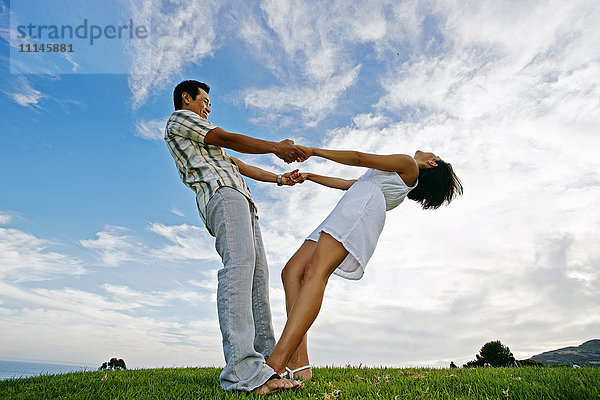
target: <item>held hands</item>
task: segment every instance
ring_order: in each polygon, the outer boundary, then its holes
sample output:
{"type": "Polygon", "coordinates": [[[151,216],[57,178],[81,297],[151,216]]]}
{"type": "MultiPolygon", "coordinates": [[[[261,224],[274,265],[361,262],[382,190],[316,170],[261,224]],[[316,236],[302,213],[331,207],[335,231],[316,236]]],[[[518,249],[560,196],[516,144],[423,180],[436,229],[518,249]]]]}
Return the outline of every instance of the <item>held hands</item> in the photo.
{"type": "MultiPolygon", "coordinates": [[[[301,162],[306,161],[313,153],[313,149],[305,146],[295,145],[293,141],[289,139],[287,139],[277,143],[277,148],[275,152],[276,155],[287,163],[290,163],[294,161],[301,162]]],[[[309,179],[309,173],[300,173],[298,169],[293,170],[293,171],[285,173],[281,175],[281,185],[293,186],[297,183],[302,183],[308,179],[309,179]]]]}
{"type": "Polygon", "coordinates": [[[283,185],[292,186],[296,184],[297,183],[301,183],[305,180],[300,181],[301,177],[301,174],[300,174],[298,169],[294,169],[296,170],[282,174],[281,180],[281,184],[283,185]]]}
{"type": "Polygon", "coordinates": [[[314,154],[313,148],[300,145],[296,145],[297,149],[298,148],[304,153],[305,157],[304,161],[306,160],[314,154]]]}
{"type": "Polygon", "coordinates": [[[309,158],[309,155],[305,153],[306,147],[294,145],[294,141],[287,139],[276,144],[275,155],[287,163],[290,163],[295,161],[302,162],[309,158]]]}
{"type": "Polygon", "coordinates": [[[305,181],[309,179],[309,177],[310,173],[306,172],[301,172],[303,173],[299,173],[299,177],[296,181],[296,183],[300,183],[301,184],[305,182],[305,181]]]}
{"type": "Polygon", "coordinates": [[[294,186],[296,184],[301,184],[308,180],[310,173],[306,172],[300,173],[298,169],[284,174],[282,174],[281,181],[282,185],[294,186]]]}

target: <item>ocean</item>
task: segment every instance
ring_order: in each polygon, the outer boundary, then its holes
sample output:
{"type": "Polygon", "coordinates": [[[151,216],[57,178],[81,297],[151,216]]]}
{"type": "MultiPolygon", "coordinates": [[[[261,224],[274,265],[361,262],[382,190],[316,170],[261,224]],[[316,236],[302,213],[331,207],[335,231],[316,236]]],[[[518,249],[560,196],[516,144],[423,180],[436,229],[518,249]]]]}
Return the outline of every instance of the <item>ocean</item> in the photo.
{"type": "Polygon", "coordinates": [[[65,365],[40,363],[26,362],[8,361],[0,360],[0,380],[3,380],[15,378],[20,378],[50,374],[58,374],[82,371],[86,370],[89,371],[96,369],[88,366],[83,366],[65,365]]]}

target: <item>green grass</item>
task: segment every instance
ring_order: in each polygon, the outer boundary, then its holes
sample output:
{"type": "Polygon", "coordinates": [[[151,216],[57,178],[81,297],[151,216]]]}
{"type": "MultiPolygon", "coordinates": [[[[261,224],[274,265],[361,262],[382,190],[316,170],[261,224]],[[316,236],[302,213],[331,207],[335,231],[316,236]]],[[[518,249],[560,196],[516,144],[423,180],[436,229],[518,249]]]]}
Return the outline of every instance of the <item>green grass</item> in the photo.
{"type": "MultiPolygon", "coordinates": [[[[306,383],[302,390],[294,392],[281,392],[267,398],[272,399],[442,399],[571,399],[576,400],[593,399],[600,400],[600,368],[586,368],[574,369],[569,367],[551,368],[526,367],[522,368],[433,369],[353,368],[327,368],[314,369],[314,380],[306,383]]],[[[262,398],[258,395],[248,396],[242,393],[228,393],[221,390],[218,384],[219,369],[213,368],[160,369],[94,372],[80,372],[61,375],[44,375],[36,377],[0,381],[0,399],[111,399],[179,399],[237,399],[262,398]]]]}

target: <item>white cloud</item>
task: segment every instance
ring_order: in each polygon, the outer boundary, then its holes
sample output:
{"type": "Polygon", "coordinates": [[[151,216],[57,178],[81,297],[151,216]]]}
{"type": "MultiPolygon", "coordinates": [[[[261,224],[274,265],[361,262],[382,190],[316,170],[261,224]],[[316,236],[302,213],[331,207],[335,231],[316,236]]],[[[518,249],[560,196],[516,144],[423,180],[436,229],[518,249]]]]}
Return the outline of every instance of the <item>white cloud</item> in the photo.
{"type": "Polygon", "coordinates": [[[181,217],[185,217],[184,213],[177,209],[178,208],[172,207],[169,211],[174,214],[181,217]]]}
{"type": "MultiPolygon", "coordinates": [[[[44,359],[98,364],[115,355],[124,358],[130,367],[184,366],[189,365],[222,365],[220,337],[216,316],[216,307],[205,307],[216,302],[214,286],[208,280],[213,277],[213,271],[199,271],[208,279],[184,284],[177,284],[178,271],[172,270],[167,274],[169,278],[155,281],[160,274],[151,275],[144,269],[130,269],[125,280],[145,289],[139,290],[121,283],[103,283],[104,279],[113,280],[114,276],[92,269],[84,269],[83,261],[49,250],[60,245],[11,228],[0,228],[0,307],[2,340],[0,351],[7,357],[39,357],[42,353],[44,359]],[[75,275],[81,279],[70,279],[68,284],[78,286],[53,288],[75,275]],[[54,283],[32,284],[31,281],[54,279],[54,283]],[[93,282],[93,290],[81,288],[89,281],[93,282]],[[97,286],[103,290],[96,294],[97,286]],[[70,351],[65,353],[65,343],[70,351]]],[[[125,235],[126,228],[108,227],[106,231],[98,232],[97,239],[81,241],[84,247],[99,250],[107,264],[118,265],[129,260],[142,265],[153,262],[153,257],[162,255],[169,258],[171,268],[175,264],[174,256],[177,251],[168,247],[153,247],[136,239],[133,234],[125,235]],[[148,250],[146,257],[141,254],[148,250]]],[[[186,235],[197,237],[196,227],[170,227],[157,224],[152,230],[178,243],[174,247],[189,248],[191,258],[196,257],[197,246],[189,243],[186,235]]],[[[3,223],[9,221],[7,214],[1,213],[3,223]]]]}
{"type": "Polygon", "coordinates": [[[47,97],[47,95],[38,90],[34,89],[26,78],[20,78],[20,84],[16,90],[10,94],[10,96],[14,102],[24,107],[30,107],[40,109],[39,103],[43,98],[47,97]]]}
{"type": "Polygon", "coordinates": [[[162,140],[164,136],[164,131],[166,124],[167,118],[158,118],[158,119],[138,121],[136,128],[137,136],[147,140],[162,140]]]}
{"type": "Polygon", "coordinates": [[[451,8],[441,3],[436,10],[441,19],[440,28],[447,42],[444,51],[434,55],[416,54],[395,71],[390,71],[381,84],[389,93],[380,101],[379,106],[394,110],[410,107],[440,113],[464,120],[485,119],[502,120],[509,113],[520,120],[523,116],[546,115],[554,121],[577,121],[597,124],[598,106],[596,99],[600,93],[598,57],[584,56],[594,49],[594,39],[600,32],[597,24],[584,23],[600,13],[590,2],[554,3],[554,7],[539,3],[522,3],[508,10],[505,4],[494,2],[451,8]],[[511,28],[508,32],[504,24],[509,24],[511,28]],[[542,25],[536,21],[546,21],[542,25]]]}
{"type": "Polygon", "coordinates": [[[414,12],[416,5],[412,2],[403,2],[400,6],[394,1],[371,1],[367,3],[355,1],[336,1],[325,3],[310,3],[293,0],[278,1],[268,0],[261,4],[265,24],[268,29],[259,34],[256,28],[249,31],[253,34],[245,37],[250,47],[259,40],[276,41],[288,58],[288,63],[299,66],[309,80],[321,81],[357,62],[351,62],[352,56],[348,50],[354,45],[365,43],[376,43],[385,39],[391,33],[401,39],[407,37],[405,33],[397,34],[394,25],[404,26],[406,32],[409,26],[414,28],[414,12]],[[393,8],[394,18],[385,17],[393,8]]]}
{"type": "MultiPolygon", "coordinates": [[[[600,257],[591,242],[600,240],[597,230],[600,216],[595,210],[600,199],[594,141],[598,124],[599,61],[592,44],[598,28],[588,20],[589,3],[566,6],[564,13],[547,7],[502,12],[495,5],[453,10],[441,5],[438,10],[448,51],[433,55],[417,53],[400,67],[390,69],[380,82],[387,92],[380,100],[377,114],[356,115],[354,125],[331,130],[322,142],[323,147],[383,153],[411,153],[418,148],[429,149],[451,162],[465,186],[465,195],[449,207],[433,212],[421,211],[409,201],[387,215],[386,227],[363,280],[355,283],[333,278],[320,315],[310,334],[316,362],[357,363],[399,365],[421,364],[425,360],[434,365],[468,361],[485,341],[501,338],[521,359],[557,346],[577,344],[594,336],[600,320],[589,316],[597,306],[600,276],[594,267],[600,257]],[[405,122],[395,122],[384,116],[391,112],[405,117],[405,122]],[[358,357],[343,351],[348,347],[365,349],[358,357]],[[505,25],[509,19],[517,32],[506,32],[505,25]],[[545,21],[541,33],[532,21],[545,21]],[[369,331],[368,342],[360,332],[369,331]]],[[[303,220],[313,227],[336,202],[324,190],[311,188],[311,193],[293,192],[288,207],[275,208],[287,223],[281,227],[275,218],[268,230],[304,230],[303,220]]],[[[323,165],[309,161],[305,169],[348,177],[348,168],[323,165]]]]}
{"type": "Polygon", "coordinates": [[[262,111],[254,123],[290,125],[299,119],[295,114],[299,112],[302,122],[313,127],[338,107],[340,96],[356,83],[362,65],[343,50],[345,44],[357,43],[381,38],[386,31],[383,7],[377,4],[367,6],[358,4],[350,5],[346,2],[335,2],[331,4],[309,4],[293,0],[285,1],[268,1],[260,4],[263,14],[259,17],[247,16],[241,25],[240,34],[247,44],[249,50],[262,63],[275,73],[280,83],[267,89],[250,88],[243,91],[244,102],[246,106],[262,111]]]}
{"type": "Polygon", "coordinates": [[[11,220],[11,216],[3,212],[0,212],[0,225],[5,225],[9,224],[11,220]]]}
{"type": "Polygon", "coordinates": [[[102,288],[116,300],[120,300],[126,303],[129,307],[136,308],[145,306],[158,307],[169,305],[175,300],[193,305],[197,305],[203,303],[211,301],[211,296],[207,294],[189,290],[156,291],[146,292],[136,291],[125,285],[121,285],[103,284],[102,288]]]}
{"type": "Polygon", "coordinates": [[[62,56],[71,64],[71,72],[73,73],[77,73],[80,71],[81,65],[75,61],[75,60],[71,54],[70,53],[66,53],[62,56]]]}
{"type": "Polygon", "coordinates": [[[8,6],[3,3],[0,6],[0,38],[6,42],[10,44],[10,10],[8,6]]]}
{"type": "Polygon", "coordinates": [[[332,77],[314,87],[300,86],[275,87],[264,89],[249,89],[243,95],[246,106],[263,110],[270,115],[255,119],[256,124],[262,121],[273,122],[280,117],[278,113],[300,112],[308,126],[314,126],[336,107],[336,101],[347,88],[354,84],[360,69],[360,65],[342,74],[332,77]]]}
{"type": "Polygon", "coordinates": [[[221,4],[216,1],[209,0],[187,4],[184,8],[178,5],[155,2],[145,2],[142,8],[138,2],[131,2],[131,11],[135,17],[144,20],[152,20],[150,40],[142,41],[135,41],[130,72],[129,85],[133,95],[133,106],[137,107],[145,103],[152,90],[156,90],[179,75],[183,68],[193,63],[200,64],[205,57],[210,56],[217,46],[216,21],[216,16],[221,4]],[[147,54],[151,54],[149,63],[147,54]]]}
{"type": "MultiPolygon", "coordinates": [[[[198,228],[186,226],[172,227],[157,224],[151,228],[162,236],[177,243],[173,246],[155,247],[138,240],[123,227],[109,227],[97,235],[97,239],[80,241],[84,247],[99,250],[106,264],[115,266],[128,261],[141,264],[142,268],[130,268],[125,280],[145,289],[139,290],[121,283],[102,283],[105,279],[114,280],[115,276],[92,269],[84,269],[83,261],[49,250],[60,245],[11,228],[0,228],[0,307],[2,340],[0,351],[7,357],[39,357],[42,353],[44,359],[98,364],[115,355],[124,358],[130,367],[184,366],[189,365],[222,365],[220,337],[216,316],[216,307],[205,307],[215,303],[216,271],[199,271],[201,276],[206,275],[207,279],[178,285],[177,276],[187,276],[174,269],[168,272],[168,279],[159,280],[162,273],[151,275],[143,267],[161,256],[169,259],[171,267],[176,266],[176,258],[185,259],[184,255],[177,256],[178,249],[188,249],[190,258],[197,258],[198,246],[189,242],[189,237],[198,238],[198,228]],[[53,288],[75,276],[81,278],[68,280],[68,284],[78,286],[53,288]],[[30,282],[54,279],[53,283],[33,284],[30,282]],[[92,290],[83,288],[89,280],[93,282],[92,290]],[[215,284],[209,282],[209,278],[215,277],[215,284]],[[96,294],[97,286],[103,290],[96,294]],[[65,353],[65,343],[70,351],[65,353]]],[[[1,213],[3,223],[9,221],[7,214],[1,213]]]]}
{"type": "Polygon", "coordinates": [[[126,228],[110,226],[96,234],[97,238],[81,240],[80,244],[86,248],[95,250],[100,254],[103,265],[108,266],[119,266],[125,263],[152,264],[163,260],[174,261],[213,260],[217,257],[213,248],[213,240],[206,229],[185,224],[176,226],[171,226],[158,223],[154,223],[149,226],[148,230],[162,237],[174,244],[163,246],[151,246],[135,236],[122,234],[128,231],[126,228]]]}
{"type": "Polygon", "coordinates": [[[356,115],[353,119],[354,124],[359,128],[366,129],[374,127],[379,127],[381,126],[386,127],[384,126],[390,123],[390,119],[380,114],[368,113],[370,114],[360,114],[356,115]]]}
{"type": "Polygon", "coordinates": [[[123,285],[105,284],[100,286],[105,290],[107,294],[111,296],[116,300],[118,300],[126,304],[131,308],[137,308],[145,306],[156,307],[164,306],[167,304],[166,299],[151,294],[147,292],[142,292],[134,290],[127,286],[123,285]]]}
{"type": "MultiPolygon", "coordinates": [[[[600,221],[595,205],[600,201],[598,162],[594,154],[598,116],[598,60],[592,58],[591,32],[582,32],[578,47],[556,47],[550,38],[546,48],[528,44],[537,51],[524,58],[535,60],[537,52],[545,52],[539,61],[522,64],[522,56],[508,46],[487,46],[495,51],[466,50],[469,44],[443,55],[415,57],[398,69],[390,71],[381,82],[388,92],[379,103],[381,113],[358,114],[351,125],[329,131],[321,144],[326,148],[353,149],[377,153],[410,153],[419,148],[433,150],[452,163],[465,186],[465,196],[447,208],[432,212],[421,211],[409,201],[387,215],[386,227],[363,280],[355,283],[332,278],[321,313],[309,335],[315,363],[362,363],[378,365],[447,365],[451,359],[459,363],[469,361],[485,341],[501,338],[520,359],[560,346],[578,344],[594,336],[600,324],[596,312],[600,275],[594,267],[600,258],[593,243],[600,239],[596,228],[600,221]],[[409,112],[405,122],[396,122],[385,116],[387,112],[409,112]],[[348,347],[365,349],[357,355],[346,352],[348,347]],[[360,332],[369,331],[368,341],[360,332]]],[[[338,197],[334,190],[317,188],[308,183],[284,193],[277,188],[267,192],[273,197],[259,207],[270,212],[260,220],[273,267],[277,272],[305,237],[333,207],[338,197]]],[[[360,171],[312,160],[302,165],[304,170],[346,177],[357,177],[360,171]]],[[[281,293],[273,302],[282,307],[281,293]]],[[[276,317],[277,327],[285,322],[276,317]]]]}
{"type": "MultiPolygon", "coordinates": [[[[0,271],[0,277],[18,282],[25,281],[38,281],[73,275],[82,275],[85,271],[84,264],[75,258],[49,249],[59,244],[48,240],[39,238],[31,234],[12,228],[0,228],[0,263],[2,267],[0,271]]],[[[2,215],[3,219],[2,223],[8,223],[8,216],[2,215]]]]}
{"type": "MultiPolygon", "coordinates": [[[[217,269],[213,269],[208,271],[201,271],[201,273],[207,277],[200,281],[193,279],[189,281],[189,284],[200,288],[209,290],[216,294],[217,288],[217,269]]],[[[221,267],[219,264],[219,268],[221,267]]]]}
{"type": "MultiPolygon", "coordinates": [[[[25,354],[43,354],[48,359],[75,362],[101,363],[114,356],[123,357],[130,368],[166,366],[218,365],[223,363],[218,326],[215,318],[204,320],[190,318],[184,321],[153,317],[147,309],[144,316],[129,314],[145,296],[129,290],[130,297],[119,298],[125,291],[121,288],[109,287],[109,297],[84,291],[67,288],[58,290],[38,289],[22,289],[0,282],[0,292],[5,299],[21,301],[22,307],[17,309],[0,307],[0,312],[3,317],[0,326],[3,338],[0,349],[5,357],[21,357],[25,354]],[[68,343],[69,351],[65,352],[64,344],[68,343]],[[132,303],[132,295],[137,302],[132,303]]],[[[186,301],[195,300],[185,294],[168,293],[163,299],[170,297],[186,301]]]]}
{"type": "Polygon", "coordinates": [[[213,245],[214,240],[204,227],[191,226],[186,224],[175,226],[171,226],[155,223],[149,227],[149,230],[167,239],[175,244],[157,249],[153,254],[153,256],[164,259],[183,260],[213,260],[218,258],[213,245]]]}
{"type": "Polygon", "coordinates": [[[145,19],[152,15],[151,62],[147,62],[148,52],[147,42],[134,44],[141,47],[135,49],[129,83],[133,94],[134,107],[144,104],[152,89],[159,89],[189,63],[199,64],[221,45],[217,31],[222,35],[235,31],[247,44],[247,49],[256,59],[276,76],[278,84],[267,89],[253,87],[241,89],[245,105],[260,110],[261,114],[253,122],[288,125],[295,123],[298,118],[289,112],[300,111],[301,120],[313,126],[333,111],[338,104],[340,95],[354,85],[361,65],[361,59],[354,59],[354,47],[367,43],[376,47],[380,57],[385,52],[382,47],[393,48],[420,32],[419,2],[404,2],[400,5],[393,1],[358,2],[336,1],[332,3],[309,3],[292,0],[279,1],[267,0],[260,3],[260,10],[250,6],[231,3],[203,2],[180,10],[146,3],[141,7],[133,2],[131,7],[137,17],[145,19]]]}
{"type": "MultiPolygon", "coordinates": [[[[301,123],[313,126],[328,116],[342,104],[349,103],[343,96],[345,92],[356,85],[364,64],[381,63],[390,64],[390,57],[393,61],[401,48],[416,46],[422,31],[423,16],[418,14],[430,3],[416,1],[398,2],[383,0],[366,2],[350,1],[316,2],[310,3],[293,0],[268,0],[261,3],[261,13],[241,16],[240,35],[247,45],[248,51],[276,76],[278,84],[268,89],[254,87],[243,91],[246,106],[257,109],[261,114],[252,122],[262,125],[266,123],[283,126],[301,123]],[[366,49],[376,50],[374,58],[366,49]]],[[[366,85],[365,92],[373,92],[372,88],[366,85]]]]}
{"type": "Polygon", "coordinates": [[[138,260],[140,256],[144,254],[146,250],[144,245],[131,236],[124,235],[120,234],[128,230],[124,227],[108,226],[105,231],[97,232],[97,239],[92,239],[80,240],[80,243],[83,247],[96,250],[101,254],[102,261],[105,266],[117,266],[123,263],[138,260]]]}

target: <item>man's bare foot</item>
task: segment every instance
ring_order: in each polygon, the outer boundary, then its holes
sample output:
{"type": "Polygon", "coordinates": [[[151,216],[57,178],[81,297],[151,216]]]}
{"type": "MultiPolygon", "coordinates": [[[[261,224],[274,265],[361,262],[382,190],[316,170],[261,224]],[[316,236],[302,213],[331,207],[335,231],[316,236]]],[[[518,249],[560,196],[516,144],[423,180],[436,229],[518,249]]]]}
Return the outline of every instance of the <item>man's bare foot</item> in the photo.
{"type": "Polygon", "coordinates": [[[311,380],[313,376],[312,372],[312,368],[308,365],[300,366],[294,366],[294,368],[290,365],[288,365],[287,369],[286,369],[291,379],[303,381],[307,381],[311,380]]]}
{"type": "Polygon", "coordinates": [[[301,385],[299,381],[282,378],[277,378],[274,374],[274,376],[261,386],[254,390],[253,392],[263,395],[273,394],[281,390],[292,389],[297,387],[301,385]]]}

